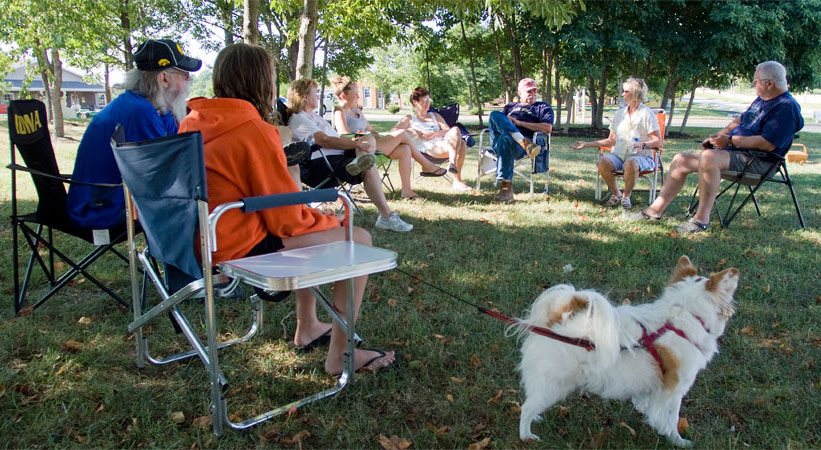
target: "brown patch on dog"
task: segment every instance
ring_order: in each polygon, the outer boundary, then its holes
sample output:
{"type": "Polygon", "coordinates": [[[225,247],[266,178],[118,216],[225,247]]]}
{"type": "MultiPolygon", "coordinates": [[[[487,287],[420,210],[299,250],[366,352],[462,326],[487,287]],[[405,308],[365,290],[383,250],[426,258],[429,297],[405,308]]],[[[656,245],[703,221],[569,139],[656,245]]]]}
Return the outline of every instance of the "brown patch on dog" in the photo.
{"type": "Polygon", "coordinates": [[[716,294],[722,279],[728,274],[734,276],[738,275],[739,271],[735,268],[730,268],[717,273],[712,273],[709,278],[705,286],[706,290],[716,294]]]}
{"type": "Polygon", "coordinates": [[[669,390],[675,388],[679,382],[678,372],[680,367],[680,362],[676,355],[667,347],[660,345],[655,345],[662,363],[664,369],[661,375],[662,386],[663,390],[669,390]]]}
{"type": "Polygon", "coordinates": [[[589,303],[587,299],[579,296],[573,296],[571,300],[561,308],[552,312],[549,317],[546,326],[549,327],[553,324],[560,323],[565,313],[569,313],[568,319],[577,313],[586,309],[589,303]]]}
{"type": "Polygon", "coordinates": [[[697,269],[693,265],[689,258],[685,255],[682,255],[678,261],[669,284],[673,284],[684,279],[689,276],[694,276],[698,274],[697,269]]]}

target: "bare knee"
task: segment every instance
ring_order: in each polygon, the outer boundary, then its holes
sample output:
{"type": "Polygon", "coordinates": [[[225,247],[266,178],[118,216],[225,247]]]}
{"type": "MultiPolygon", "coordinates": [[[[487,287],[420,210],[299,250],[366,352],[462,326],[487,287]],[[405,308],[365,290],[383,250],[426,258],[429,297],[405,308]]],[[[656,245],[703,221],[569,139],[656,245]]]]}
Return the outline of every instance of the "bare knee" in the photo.
{"type": "Polygon", "coordinates": [[[634,173],[638,172],[639,168],[639,166],[637,162],[633,159],[629,159],[625,162],[624,166],[624,170],[625,174],[630,173],[634,173]]]}
{"type": "Polygon", "coordinates": [[[711,150],[704,150],[699,156],[699,169],[715,169],[718,165],[718,156],[715,151],[711,150]]]}
{"type": "Polygon", "coordinates": [[[600,158],[597,164],[600,173],[612,173],[616,170],[613,164],[609,159],[605,158],[600,158]]]}
{"type": "Polygon", "coordinates": [[[358,227],[354,227],[353,231],[354,241],[357,243],[370,246],[372,245],[372,239],[370,233],[366,230],[362,228],[358,227]]]}

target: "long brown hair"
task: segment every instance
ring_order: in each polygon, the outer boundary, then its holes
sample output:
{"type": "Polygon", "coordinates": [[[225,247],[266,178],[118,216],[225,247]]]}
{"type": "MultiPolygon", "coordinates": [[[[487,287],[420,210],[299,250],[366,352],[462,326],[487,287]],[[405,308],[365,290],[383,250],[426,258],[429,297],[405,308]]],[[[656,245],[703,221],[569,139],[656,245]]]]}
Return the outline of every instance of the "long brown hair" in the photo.
{"type": "Polygon", "coordinates": [[[248,101],[256,108],[263,120],[276,125],[279,121],[279,117],[274,108],[274,84],[276,80],[276,73],[273,60],[262,47],[241,43],[234,43],[220,51],[216,59],[213,71],[213,89],[216,97],[235,98],[248,101]]]}
{"type": "Polygon", "coordinates": [[[304,78],[293,81],[290,85],[287,92],[288,108],[289,113],[294,114],[301,113],[307,96],[313,90],[317,89],[318,83],[312,79],[304,78]]]}

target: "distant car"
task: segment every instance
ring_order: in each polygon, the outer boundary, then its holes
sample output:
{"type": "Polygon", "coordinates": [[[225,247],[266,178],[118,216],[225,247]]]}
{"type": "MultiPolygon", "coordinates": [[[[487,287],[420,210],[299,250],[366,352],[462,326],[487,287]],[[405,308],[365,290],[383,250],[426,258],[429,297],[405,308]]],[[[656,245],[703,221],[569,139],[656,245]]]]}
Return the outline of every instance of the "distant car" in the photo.
{"type": "Polygon", "coordinates": [[[8,105],[6,104],[0,104],[0,114],[7,114],[8,110],[8,105]]]}
{"type": "Polygon", "coordinates": [[[333,92],[326,92],[322,104],[321,104],[319,113],[324,116],[326,113],[333,112],[335,105],[335,97],[333,92]]]}

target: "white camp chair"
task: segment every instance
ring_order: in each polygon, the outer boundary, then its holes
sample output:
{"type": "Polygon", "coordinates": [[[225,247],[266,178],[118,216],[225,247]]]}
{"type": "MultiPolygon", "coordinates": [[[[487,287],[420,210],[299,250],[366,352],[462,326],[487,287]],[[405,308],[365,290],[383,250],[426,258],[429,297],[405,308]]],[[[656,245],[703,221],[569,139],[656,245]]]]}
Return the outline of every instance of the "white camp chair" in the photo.
{"type": "MultiPolygon", "coordinates": [[[[518,176],[524,179],[529,183],[530,189],[530,196],[532,197],[534,193],[534,184],[537,177],[541,176],[544,181],[544,194],[548,193],[550,175],[549,166],[549,159],[551,135],[540,132],[535,132],[533,141],[542,145],[542,154],[547,151],[548,165],[546,172],[535,173],[535,160],[530,159],[526,155],[514,162],[514,178],[518,176]]],[[[481,178],[486,175],[495,175],[497,171],[497,157],[495,153],[492,149],[492,144],[489,129],[485,128],[479,133],[478,162],[478,166],[476,182],[476,191],[479,192],[481,187],[481,178]]]]}

